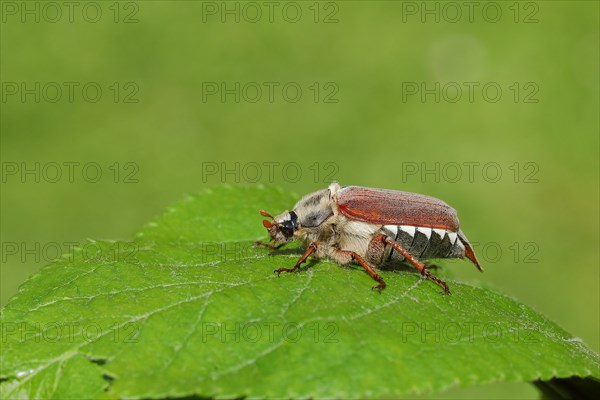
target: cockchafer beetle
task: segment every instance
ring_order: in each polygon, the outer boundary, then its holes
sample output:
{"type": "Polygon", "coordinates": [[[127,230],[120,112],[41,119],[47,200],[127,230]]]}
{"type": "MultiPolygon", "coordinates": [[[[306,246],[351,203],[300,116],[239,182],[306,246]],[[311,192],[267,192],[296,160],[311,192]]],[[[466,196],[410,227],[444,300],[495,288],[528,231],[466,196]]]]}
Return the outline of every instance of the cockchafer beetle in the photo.
{"type": "Polygon", "coordinates": [[[297,202],[293,210],[284,212],[274,217],[261,209],[260,214],[271,219],[262,221],[273,243],[255,242],[272,249],[277,249],[294,240],[300,240],[308,247],[293,268],[278,268],[275,273],[296,272],[312,253],[318,258],[327,258],[339,264],[346,265],[353,261],[359,263],[378,284],[372,288],[379,291],[387,286],[374,267],[390,262],[409,262],[424,276],[441,286],[445,293],[449,293],[448,285],[431,274],[422,260],[437,258],[469,258],[479,270],[483,271],[468,240],[460,228],[456,211],[446,203],[436,198],[414,193],[354,186],[341,187],[336,181],[327,188],[307,195],[297,202]]]}

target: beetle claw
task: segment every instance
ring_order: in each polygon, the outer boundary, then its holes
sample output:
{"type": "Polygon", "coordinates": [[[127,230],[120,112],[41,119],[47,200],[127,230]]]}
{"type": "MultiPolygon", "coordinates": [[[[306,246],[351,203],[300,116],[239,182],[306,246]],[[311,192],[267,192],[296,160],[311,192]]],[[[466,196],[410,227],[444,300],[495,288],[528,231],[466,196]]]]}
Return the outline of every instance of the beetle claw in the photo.
{"type": "Polygon", "coordinates": [[[381,292],[386,286],[386,284],[384,283],[380,283],[380,284],[373,287],[372,286],[372,290],[375,290],[378,291],[380,294],[381,292]]]}
{"type": "Polygon", "coordinates": [[[289,269],[291,268],[281,268],[274,270],[274,273],[277,273],[278,275],[279,276],[281,272],[290,272],[288,273],[294,272],[298,270],[298,269],[297,265],[296,267],[289,269]]]}

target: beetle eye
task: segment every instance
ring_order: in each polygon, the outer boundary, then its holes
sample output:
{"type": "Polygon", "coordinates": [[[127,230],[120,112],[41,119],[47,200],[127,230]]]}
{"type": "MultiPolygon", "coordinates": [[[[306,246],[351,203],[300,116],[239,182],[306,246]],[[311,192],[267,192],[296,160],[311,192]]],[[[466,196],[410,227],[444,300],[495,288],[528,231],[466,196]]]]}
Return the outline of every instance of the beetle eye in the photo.
{"type": "Polygon", "coordinates": [[[293,229],[296,229],[297,227],[297,223],[298,219],[297,214],[293,211],[292,211],[288,214],[290,214],[290,224],[293,229]]]}
{"type": "Polygon", "coordinates": [[[291,221],[286,221],[281,224],[279,229],[286,238],[292,237],[293,236],[293,232],[294,230],[291,221]]]}
{"type": "Polygon", "coordinates": [[[281,227],[280,230],[285,237],[288,238],[292,236],[293,236],[293,231],[289,228],[285,227],[281,227]]]}

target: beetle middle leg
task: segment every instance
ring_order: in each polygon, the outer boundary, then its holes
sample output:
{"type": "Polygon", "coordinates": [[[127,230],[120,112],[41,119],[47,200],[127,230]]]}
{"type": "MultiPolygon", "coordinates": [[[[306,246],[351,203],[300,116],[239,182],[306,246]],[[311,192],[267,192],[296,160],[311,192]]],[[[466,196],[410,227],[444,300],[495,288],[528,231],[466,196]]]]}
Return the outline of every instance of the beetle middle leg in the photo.
{"type": "Polygon", "coordinates": [[[299,260],[296,263],[293,268],[281,268],[274,270],[274,273],[278,273],[278,277],[281,272],[293,272],[297,271],[302,263],[304,263],[309,256],[316,251],[318,244],[318,242],[313,242],[306,250],[299,260]]]}
{"type": "Polygon", "coordinates": [[[409,252],[402,247],[402,246],[386,235],[381,234],[376,236],[371,240],[376,241],[380,241],[387,245],[389,245],[409,262],[424,276],[436,283],[440,285],[444,290],[444,294],[450,294],[448,284],[436,277],[431,274],[424,263],[418,260],[409,252]]]}
{"type": "Polygon", "coordinates": [[[373,279],[380,283],[372,288],[372,289],[380,292],[386,287],[386,283],[384,281],[377,273],[373,267],[363,259],[360,255],[353,251],[347,250],[333,249],[333,255],[335,260],[343,264],[346,264],[351,261],[355,261],[359,263],[373,279]]]}

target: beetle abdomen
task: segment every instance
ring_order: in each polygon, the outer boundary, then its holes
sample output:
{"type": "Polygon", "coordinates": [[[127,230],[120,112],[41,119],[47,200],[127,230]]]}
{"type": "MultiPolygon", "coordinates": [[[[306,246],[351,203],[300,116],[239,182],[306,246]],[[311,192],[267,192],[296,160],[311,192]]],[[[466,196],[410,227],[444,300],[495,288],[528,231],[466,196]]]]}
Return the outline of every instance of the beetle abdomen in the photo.
{"type": "MultiPolygon", "coordinates": [[[[465,255],[465,247],[459,237],[458,232],[454,232],[442,229],[435,229],[424,227],[387,225],[382,227],[388,236],[393,239],[416,258],[424,260],[434,258],[463,258],[465,255]]],[[[402,262],[405,258],[390,247],[386,251],[387,256],[384,260],[402,262]]]]}

